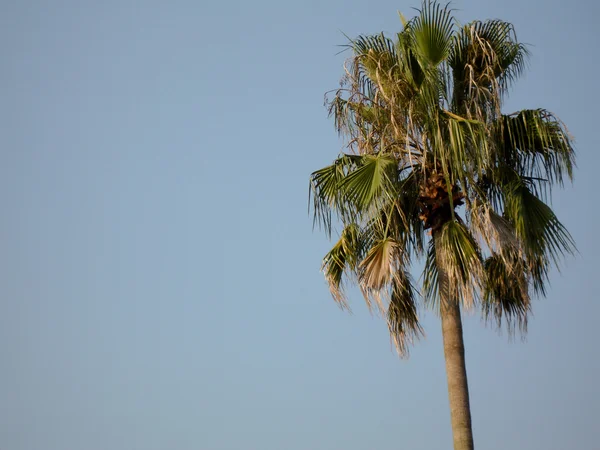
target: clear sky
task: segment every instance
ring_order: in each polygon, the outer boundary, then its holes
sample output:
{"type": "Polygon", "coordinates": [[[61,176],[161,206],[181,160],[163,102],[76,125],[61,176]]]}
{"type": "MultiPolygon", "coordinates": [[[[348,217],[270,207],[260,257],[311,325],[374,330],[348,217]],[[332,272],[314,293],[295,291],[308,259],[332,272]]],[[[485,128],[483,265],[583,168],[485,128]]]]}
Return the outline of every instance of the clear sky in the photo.
{"type": "MultiPolygon", "coordinates": [[[[370,315],[358,296],[353,297],[353,316],[337,309],[318,269],[330,242],[313,228],[307,212],[308,174],[332,161],[342,148],[323,106],[323,93],[338,86],[344,55],[337,55],[344,35],[399,30],[398,9],[410,17],[417,0],[225,1],[7,1],[0,2],[0,210],[0,449],[7,450],[296,450],[449,449],[451,434],[439,322],[432,313],[424,312],[427,337],[414,348],[408,361],[399,360],[391,348],[384,321],[370,315]]],[[[466,318],[465,335],[475,437],[477,449],[597,449],[600,411],[598,332],[599,305],[596,282],[599,278],[597,106],[600,40],[597,25],[599,7],[592,1],[456,0],[459,20],[502,18],[515,24],[519,39],[531,45],[530,71],[516,86],[506,109],[545,107],[560,115],[577,139],[578,169],[575,184],[555,194],[554,208],[576,238],[580,253],[555,274],[548,298],[536,302],[527,342],[510,342],[473,316],[466,318]]]]}

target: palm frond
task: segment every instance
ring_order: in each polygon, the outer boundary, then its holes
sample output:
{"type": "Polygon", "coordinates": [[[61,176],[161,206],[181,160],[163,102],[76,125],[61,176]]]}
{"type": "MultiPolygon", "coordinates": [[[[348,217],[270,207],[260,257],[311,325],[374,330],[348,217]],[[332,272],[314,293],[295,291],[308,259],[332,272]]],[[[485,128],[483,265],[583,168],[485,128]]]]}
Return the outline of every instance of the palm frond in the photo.
{"type": "Polygon", "coordinates": [[[515,253],[511,253],[511,260],[507,265],[507,258],[494,254],[485,260],[484,267],[486,276],[483,293],[482,310],[485,320],[494,320],[498,328],[501,328],[503,320],[510,334],[514,333],[517,326],[522,333],[526,332],[528,316],[531,310],[531,303],[528,290],[527,272],[526,263],[515,253]]]}
{"type": "Polygon", "coordinates": [[[375,154],[381,151],[385,151],[386,137],[392,130],[391,119],[387,110],[380,105],[368,99],[351,100],[344,97],[345,90],[339,89],[332,101],[328,101],[329,114],[333,117],[336,128],[340,134],[354,137],[349,141],[349,147],[356,149],[355,153],[362,154],[375,154]]]}
{"type": "Polygon", "coordinates": [[[499,137],[502,151],[500,164],[510,164],[518,173],[533,184],[542,187],[549,187],[555,183],[562,185],[565,177],[572,180],[575,161],[575,155],[570,136],[564,125],[551,113],[545,110],[540,109],[536,110],[524,110],[512,115],[502,117],[500,121],[501,131],[499,137]]]}
{"type": "Polygon", "coordinates": [[[376,91],[386,97],[395,89],[394,82],[398,70],[397,61],[396,47],[394,42],[383,34],[378,35],[360,36],[355,40],[351,41],[355,56],[352,65],[352,77],[357,87],[363,92],[368,93],[370,97],[374,97],[376,91]]]}
{"type": "Polygon", "coordinates": [[[398,63],[399,71],[406,82],[406,87],[410,89],[405,98],[411,98],[421,85],[425,78],[425,69],[421,65],[416,55],[417,51],[414,47],[414,40],[409,31],[405,29],[397,34],[396,48],[396,52],[398,56],[398,63]]]}
{"type": "Polygon", "coordinates": [[[351,224],[346,226],[342,232],[338,241],[323,259],[322,270],[323,271],[331,293],[335,301],[342,307],[347,307],[347,303],[343,287],[343,277],[345,272],[356,270],[360,251],[360,242],[359,240],[360,230],[357,224],[351,224]]]}
{"type": "Polygon", "coordinates": [[[502,257],[506,255],[520,252],[520,244],[513,225],[495,211],[489,203],[475,199],[467,205],[468,218],[475,237],[485,244],[491,253],[495,253],[502,257]]]}
{"type": "Polygon", "coordinates": [[[561,258],[567,254],[574,254],[576,247],[573,239],[565,227],[558,219],[550,207],[533,194],[527,187],[521,184],[514,185],[506,192],[505,207],[504,213],[506,217],[513,226],[524,250],[531,274],[534,280],[534,287],[538,293],[544,294],[544,284],[547,278],[548,265],[549,261],[559,266],[561,258]]]}
{"type": "Polygon", "coordinates": [[[332,215],[332,211],[343,216],[349,211],[344,199],[340,188],[342,183],[349,172],[357,168],[361,163],[361,157],[353,155],[342,155],[331,165],[323,168],[312,173],[310,177],[309,204],[311,195],[313,200],[314,220],[314,224],[318,224],[323,227],[329,236],[331,235],[332,215]]]}
{"type": "Polygon", "coordinates": [[[424,228],[422,220],[419,218],[421,210],[418,204],[419,192],[419,177],[412,172],[396,183],[393,195],[388,196],[381,202],[378,212],[371,213],[365,225],[364,230],[369,232],[375,239],[382,239],[386,237],[390,237],[401,243],[407,254],[418,257],[422,255],[424,239],[424,228]]]}
{"type": "Polygon", "coordinates": [[[526,47],[517,41],[516,33],[512,24],[499,20],[490,20],[483,22],[473,22],[474,26],[478,29],[477,35],[488,42],[494,53],[496,61],[495,71],[494,75],[498,79],[501,86],[506,87],[517,79],[524,71],[527,57],[529,53],[526,47]]]}
{"type": "Polygon", "coordinates": [[[381,311],[385,311],[384,298],[385,292],[397,270],[403,266],[403,250],[399,242],[391,238],[387,237],[375,242],[371,245],[364,259],[360,262],[358,279],[361,290],[370,309],[374,301],[381,311]]]}
{"type": "Polygon", "coordinates": [[[441,272],[447,279],[447,286],[448,292],[443,292],[443,301],[452,301],[457,300],[462,301],[463,305],[468,308],[473,306],[483,279],[483,269],[480,250],[474,238],[466,227],[460,221],[447,221],[439,231],[435,232],[433,239],[435,247],[435,261],[439,278],[441,272]]]}
{"type": "Polygon", "coordinates": [[[395,178],[397,174],[397,162],[392,156],[380,154],[375,155],[365,155],[361,157],[361,162],[360,166],[348,174],[337,187],[343,194],[345,200],[356,207],[357,211],[365,211],[372,206],[374,201],[391,194],[395,178]]]}
{"type": "Polygon", "coordinates": [[[423,330],[419,322],[417,311],[417,307],[414,290],[409,274],[404,271],[398,271],[394,276],[392,282],[390,300],[387,311],[387,322],[391,338],[400,357],[408,357],[409,344],[413,344],[415,340],[423,335],[423,330]]]}
{"type": "Polygon", "coordinates": [[[467,110],[474,108],[481,108],[476,115],[485,116],[499,111],[501,97],[512,82],[516,80],[523,72],[528,54],[526,47],[518,42],[512,24],[498,20],[474,21],[464,26],[455,34],[448,61],[453,72],[454,88],[453,102],[455,107],[460,110],[467,106],[467,110]],[[485,113],[486,105],[489,110],[485,113]],[[469,102],[474,99],[474,103],[469,102]]]}
{"type": "Polygon", "coordinates": [[[439,303],[440,295],[440,284],[438,267],[436,261],[435,243],[433,239],[431,239],[428,244],[428,248],[425,260],[425,264],[423,272],[423,281],[422,283],[423,297],[427,306],[435,310],[439,310],[440,302],[439,303]]]}
{"type": "Polygon", "coordinates": [[[418,15],[412,20],[407,23],[405,28],[409,30],[414,42],[418,57],[426,62],[429,66],[436,66],[445,60],[451,47],[453,33],[455,24],[449,4],[443,6],[436,2],[427,0],[423,2],[418,15]]]}
{"type": "Polygon", "coordinates": [[[485,123],[477,120],[465,118],[444,110],[444,125],[448,128],[441,133],[435,143],[435,147],[441,161],[447,165],[449,173],[453,176],[452,182],[458,181],[466,177],[472,177],[482,173],[486,165],[489,153],[489,142],[487,129],[485,123]]]}

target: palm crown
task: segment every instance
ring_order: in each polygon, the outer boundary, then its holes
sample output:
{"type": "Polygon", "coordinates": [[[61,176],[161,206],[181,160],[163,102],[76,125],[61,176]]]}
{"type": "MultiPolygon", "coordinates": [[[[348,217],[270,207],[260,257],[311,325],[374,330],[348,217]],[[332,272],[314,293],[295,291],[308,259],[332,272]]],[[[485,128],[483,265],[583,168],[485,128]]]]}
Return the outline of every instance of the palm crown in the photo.
{"type": "Polygon", "coordinates": [[[525,329],[530,308],[530,293],[544,295],[550,265],[563,255],[574,251],[574,241],[547,204],[553,186],[573,177],[574,155],[571,138],[561,121],[545,109],[525,110],[510,114],[501,113],[503,99],[511,83],[523,72],[528,52],[508,23],[496,20],[458,25],[449,7],[426,1],[414,19],[407,21],[401,16],[404,28],[392,39],[382,35],[362,36],[350,41],[351,54],[342,83],[328,104],[338,130],[347,140],[349,148],[330,165],[311,174],[311,191],[316,221],[330,234],[337,220],[343,227],[338,241],[323,260],[323,270],[334,299],[345,307],[344,279],[356,281],[368,305],[378,307],[386,316],[391,335],[400,355],[407,355],[407,344],[422,333],[417,312],[419,294],[409,273],[412,262],[425,260],[420,290],[425,304],[437,309],[449,302],[457,302],[464,307],[480,306],[485,317],[509,328],[525,329]]]}

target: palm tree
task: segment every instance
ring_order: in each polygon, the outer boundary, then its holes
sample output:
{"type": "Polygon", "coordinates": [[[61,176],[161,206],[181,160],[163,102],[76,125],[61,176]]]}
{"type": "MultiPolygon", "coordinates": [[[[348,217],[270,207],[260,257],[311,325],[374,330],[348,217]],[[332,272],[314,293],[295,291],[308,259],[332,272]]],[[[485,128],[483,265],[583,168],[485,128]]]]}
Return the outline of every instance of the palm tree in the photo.
{"type": "Polygon", "coordinates": [[[311,173],[311,187],[315,221],[330,235],[338,222],[342,227],[338,241],[324,258],[322,267],[334,300],[347,307],[345,285],[350,280],[358,285],[368,306],[377,308],[386,318],[392,340],[401,356],[408,355],[408,344],[422,335],[418,300],[441,316],[454,446],[456,450],[473,449],[473,443],[460,309],[480,308],[484,317],[498,327],[506,326],[510,332],[525,331],[531,307],[530,294],[544,295],[551,264],[556,264],[563,255],[575,252],[573,239],[547,204],[553,186],[573,177],[574,155],[572,140],[562,121],[545,109],[524,110],[506,115],[501,110],[506,91],[524,70],[527,54],[525,46],[517,41],[513,25],[499,20],[477,21],[459,26],[448,7],[427,0],[412,20],[402,18],[403,28],[392,40],[382,34],[350,39],[351,57],[346,64],[342,85],[327,102],[338,132],[347,139],[347,149],[331,165],[311,173]],[[418,290],[409,273],[412,262],[425,262],[418,290]]]}

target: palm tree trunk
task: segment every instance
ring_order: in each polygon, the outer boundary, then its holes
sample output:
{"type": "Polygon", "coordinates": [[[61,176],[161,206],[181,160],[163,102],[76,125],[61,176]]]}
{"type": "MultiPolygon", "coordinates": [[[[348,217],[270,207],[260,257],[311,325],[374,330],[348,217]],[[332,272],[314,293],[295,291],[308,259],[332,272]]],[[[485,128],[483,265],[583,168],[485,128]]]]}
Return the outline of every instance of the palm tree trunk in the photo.
{"type": "Polygon", "coordinates": [[[442,330],[450,407],[454,446],[454,450],[474,450],[472,431],[470,408],[465,358],[460,307],[458,301],[443,301],[441,314],[442,330]]]}

